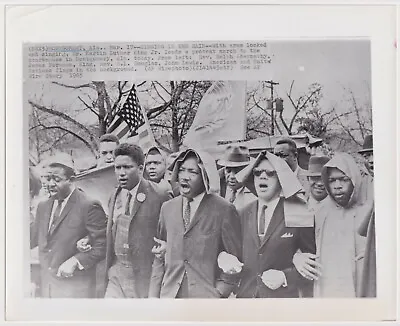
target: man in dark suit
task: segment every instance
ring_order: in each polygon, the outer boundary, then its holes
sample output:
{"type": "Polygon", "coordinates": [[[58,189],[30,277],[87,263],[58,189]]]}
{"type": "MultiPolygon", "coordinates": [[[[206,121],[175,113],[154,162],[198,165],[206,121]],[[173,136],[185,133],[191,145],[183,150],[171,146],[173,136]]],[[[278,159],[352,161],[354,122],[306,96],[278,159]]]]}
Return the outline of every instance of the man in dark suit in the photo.
{"type": "Polygon", "coordinates": [[[240,224],[238,214],[234,206],[224,199],[217,195],[219,190],[219,183],[218,174],[214,160],[207,154],[189,149],[181,153],[175,164],[173,175],[173,179],[178,178],[181,195],[166,203],[161,207],[158,238],[166,242],[166,253],[164,259],[155,257],[149,293],[149,297],[170,298],[213,298],[228,297],[239,280],[239,273],[224,272],[218,266],[218,258],[221,253],[232,255],[240,259],[240,224]]]}
{"type": "Polygon", "coordinates": [[[47,177],[49,190],[54,195],[38,205],[36,216],[30,227],[31,249],[39,245],[39,259],[41,270],[41,296],[51,298],[86,298],[94,296],[95,286],[95,265],[105,257],[106,224],[106,217],[100,203],[89,198],[82,190],[75,188],[72,181],[74,172],[72,159],[66,154],[60,153],[49,160],[47,177]],[[76,242],[84,236],[89,236],[92,247],[90,251],[83,253],[77,251],[76,242]]]}
{"type": "Polygon", "coordinates": [[[253,193],[242,184],[237,181],[236,174],[246,167],[252,159],[249,150],[246,146],[242,146],[228,145],[225,151],[223,158],[217,161],[217,164],[223,167],[219,172],[220,176],[220,189],[221,187],[220,195],[234,205],[238,210],[247,204],[255,199],[253,193]]]}
{"type": "MultiPolygon", "coordinates": [[[[302,278],[293,265],[292,260],[295,253],[299,250],[315,253],[315,245],[313,223],[313,215],[309,213],[304,199],[295,196],[301,191],[301,187],[294,174],[283,160],[268,152],[262,152],[253,163],[239,173],[238,180],[253,183],[258,199],[239,211],[241,217],[243,244],[243,267],[240,284],[237,294],[238,298],[298,297],[301,289],[306,286],[310,287],[313,283],[302,278]]],[[[308,294],[312,291],[304,291],[308,294]]]]}
{"type": "Polygon", "coordinates": [[[144,166],[144,153],[139,146],[131,144],[121,144],[115,149],[114,154],[115,159],[114,164],[119,186],[110,198],[107,231],[107,248],[106,263],[108,274],[106,281],[107,285],[105,298],[146,298],[148,294],[152,264],[154,256],[151,250],[155,243],[153,238],[156,236],[160,210],[162,203],[171,198],[172,194],[164,188],[160,188],[157,184],[144,179],[142,175],[144,166]]]}

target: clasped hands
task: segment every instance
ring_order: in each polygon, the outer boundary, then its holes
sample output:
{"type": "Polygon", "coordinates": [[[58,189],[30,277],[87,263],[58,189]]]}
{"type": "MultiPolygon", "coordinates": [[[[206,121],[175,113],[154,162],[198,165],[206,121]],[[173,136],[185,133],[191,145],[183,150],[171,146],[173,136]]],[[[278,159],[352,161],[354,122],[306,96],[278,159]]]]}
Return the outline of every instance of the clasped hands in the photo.
{"type": "Polygon", "coordinates": [[[278,289],[282,286],[286,286],[286,277],[283,271],[273,269],[269,269],[269,270],[263,272],[261,278],[263,282],[269,289],[274,290],[278,289]]]}
{"type": "Polygon", "coordinates": [[[61,277],[68,278],[72,277],[75,270],[78,267],[79,263],[77,259],[73,256],[67,260],[59,266],[57,273],[57,277],[61,277]]]}
{"type": "Polygon", "coordinates": [[[314,260],[318,257],[315,254],[298,252],[293,256],[293,263],[296,269],[299,273],[301,275],[305,278],[312,281],[318,280],[318,279],[322,274],[322,265],[314,260]]]}

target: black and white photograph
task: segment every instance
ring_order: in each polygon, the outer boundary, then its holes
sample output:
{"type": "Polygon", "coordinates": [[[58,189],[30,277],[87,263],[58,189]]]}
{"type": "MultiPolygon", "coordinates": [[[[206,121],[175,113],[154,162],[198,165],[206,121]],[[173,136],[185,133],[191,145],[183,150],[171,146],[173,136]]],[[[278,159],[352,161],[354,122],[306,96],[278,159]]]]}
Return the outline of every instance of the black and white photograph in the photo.
{"type": "Polygon", "coordinates": [[[399,116],[396,112],[396,22],[396,6],[387,5],[171,5],[59,5],[45,1],[42,5],[10,5],[5,12],[5,132],[4,315],[9,322],[129,323],[219,323],[368,322],[395,321],[398,304],[398,244],[397,191],[399,158],[397,148],[399,116]]]}
{"type": "MultiPolygon", "coordinates": [[[[276,41],[246,44],[250,48],[268,46],[268,56],[251,58],[252,65],[257,60],[267,60],[272,74],[265,79],[227,80],[138,80],[132,75],[132,80],[78,80],[55,78],[25,80],[23,103],[29,126],[29,216],[24,221],[29,224],[30,294],[32,298],[198,298],[239,300],[245,298],[375,298],[377,294],[375,226],[373,121],[371,95],[371,42],[367,39],[276,41]]],[[[229,66],[234,58],[225,53],[212,65],[229,66]]],[[[240,64],[250,63],[250,54],[240,64]]]]}

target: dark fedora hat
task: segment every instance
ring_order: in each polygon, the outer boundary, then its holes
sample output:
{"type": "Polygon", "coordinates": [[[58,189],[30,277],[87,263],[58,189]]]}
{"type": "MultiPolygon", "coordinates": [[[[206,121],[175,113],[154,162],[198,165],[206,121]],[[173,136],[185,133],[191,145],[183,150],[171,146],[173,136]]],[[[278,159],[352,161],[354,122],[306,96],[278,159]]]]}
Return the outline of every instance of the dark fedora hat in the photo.
{"type": "Polygon", "coordinates": [[[330,158],[326,156],[311,156],[310,158],[307,173],[306,171],[307,176],[321,176],[322,169],[325,164],[330,160],[330,158]]]}
{"type": "Polygon", "coordinates": [[[248,147],[239,145],[228,145],[226,149],[224,154],[224,158],[217,161],[218,165],[226,167],[237,167],[246,166],[251,162],[249,161],[254,160],[250,157],[250,153],[248,147]]]}
{"type": "Polygon", "coordinates": [[[358,151],[358,153],[372,152],[373,150],[373,138],[372,133],[371,135],[367,135],[364,139],[363,147],[362,150],[358,151]]]}

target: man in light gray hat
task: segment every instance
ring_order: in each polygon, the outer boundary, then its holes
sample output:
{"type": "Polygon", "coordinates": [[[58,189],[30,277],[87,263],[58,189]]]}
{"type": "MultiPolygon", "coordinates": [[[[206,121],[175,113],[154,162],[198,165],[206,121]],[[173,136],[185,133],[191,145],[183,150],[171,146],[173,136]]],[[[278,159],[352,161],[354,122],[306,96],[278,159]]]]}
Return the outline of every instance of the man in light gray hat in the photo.
{"type": "Polygon", "coordinates": [[[86,298],[93,297],[95,293],[95,265],[105,257],[106,241],[106,215],[100,203],[89,198],[82,190],[75,187],[73,183],[74,173],[74,167],[71,157],[64,153],[59,153],[48,160],[48,173],[47,178],[49,190],[52,195],[48,200],[39,203],[35,220],[30,224],[30,248],[39,247],[39,261],[41,269],[41,297],[52,298],[86,298]],[[78,240],[85,236],[89,237],[92,247],[88,252],[79,252],[76,246],[78,240]]]}
{"type": "Polygon", "coordinates": [[[256,198],[251,192],[251,191],[236,179],[236,174],[245,168],[253,160],[250,156],[249,150],[246,146],[236,145],[228,145],[224,154],[224,158],[217,161],[217,164],[224,167],[220,171],[220,186],[221,190],[220,195],[226,199],[238,209],[242,208],[256,198]]]}

